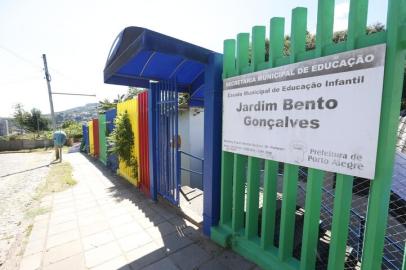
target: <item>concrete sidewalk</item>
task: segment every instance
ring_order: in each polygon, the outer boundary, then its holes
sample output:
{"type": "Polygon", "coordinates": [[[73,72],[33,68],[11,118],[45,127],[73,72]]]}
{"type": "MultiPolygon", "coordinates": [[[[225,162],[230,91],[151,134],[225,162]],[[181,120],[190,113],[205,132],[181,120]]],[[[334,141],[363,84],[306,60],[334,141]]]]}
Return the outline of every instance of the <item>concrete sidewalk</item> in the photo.
{"type": "Polygon", "coordinates": [[[85,156],[79,153],[72,153],[64,156],[65,160],[69,161],[74,169],[74,178],[78,181],[77,185],[66,191],[45,198],[40,205],[52,208],[49,213],[36,217],[32,231],[19,270],[36,269],[56,269],[60,270],[69,269],[163,269],[167,270],[178,269],[260,269],[231,251],[223,249],[202,235],[200,230],[189,222],[177,215],[173,208],[161,203],[156,204],[147,198],[124,180],[115,176],[96,162],[92,162],[85,156]]]}

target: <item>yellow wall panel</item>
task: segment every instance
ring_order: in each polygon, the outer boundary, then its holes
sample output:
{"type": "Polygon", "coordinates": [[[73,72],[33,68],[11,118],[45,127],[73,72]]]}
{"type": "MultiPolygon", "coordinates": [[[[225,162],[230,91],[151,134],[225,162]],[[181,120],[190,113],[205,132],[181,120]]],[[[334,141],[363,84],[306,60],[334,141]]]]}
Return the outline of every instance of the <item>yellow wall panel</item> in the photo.
{"type": "Polygon", "coordinates": [[[89,121],[88,124],[89,129],[88,133],[89,139],[89,153],[90,155],[94,155],[94,145],[93,128],[93,121],[89,121]]]}
{"type": "MultiPolygon", "coordinates": [[[[134,136],[134,147],[133,152],[138,163],[138,173],[139,171],[139,143],[138,120],[138,98],[133,98],[135,99],[128,100],[117,104],[117,114],[123,114],[126,110],[129,116],[132,129],[134,136]]],[[[134,178],[132,175],[132,169],[126,166],[125,162],[119,158],[119,166],[118,173],[123,177],[133,184],[138,186],[139,182],[138,177],[134,178]]]]}

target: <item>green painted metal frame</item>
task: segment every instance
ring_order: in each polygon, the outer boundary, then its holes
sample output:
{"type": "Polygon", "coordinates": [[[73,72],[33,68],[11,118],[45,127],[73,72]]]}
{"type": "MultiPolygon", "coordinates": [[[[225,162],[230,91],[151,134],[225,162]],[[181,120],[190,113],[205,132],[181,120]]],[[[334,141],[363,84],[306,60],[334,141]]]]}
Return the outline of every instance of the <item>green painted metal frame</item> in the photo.
{"type": "Polygon", "coordinates": [[[106,135],[107,131],[106,122],[106,115],[104,114],[99,114],[98,118],[99,120],[99,159],[105,166],[107,163],[107,142],[106,135]]]}
{"type": "MultiPolygon", "coordinates": [[[[406,45],[406,0],[389,0],[387,27],[387,31],[371,35],[365,33],[368,11],[368,0],[351,0],[348,24],[348,37],[346,42],[336,44],[332,43],[335,0],[318,0],[316,49],[308,52],[305,48],[307,17],[307,9],[299,7],[292,10],[291,43],[290,56],[283,56],[284,38],[284,18],[271,18],[269,36],[270,44],[269,61],[265,62],[265,26],[256,26],[252,27],[252,52],[251,63],[249,57],[249,33],[239,33],[236,40],[230,39],[224,41],[223,79],[255,71],[374,45],[386,43],[387,47],[379,136],[377,161],[375,178],[372,182],[368,203],[366,227],[362,260],[362,269],[380,269],[388,210],[398,117],[403,79],[403,69],[406,45]]],[[[302,242],[300,261],[292,257],[293,248],[298,178],[298,166],[284,163],[283,188],[279,248],[274,246],[277,191],[278,162],[265,160],[261,237],[258,236],[259,159],[222,151],[220,219],[218,226],[212,227],[211,238],[222,246],[227,246],[266,269],[315,269],[322,191],[324,172],[316,169],[309,169],[308,174],[302,242]],[[247,200],[244,206],[245,183],[247,186],[247,200]]],[[[349,219],[352,197],[353,177],[337,173],[333,214],[332,231],[328,262],[328,270],[344,269],[345,253],[348,235],[349,219]]]]}

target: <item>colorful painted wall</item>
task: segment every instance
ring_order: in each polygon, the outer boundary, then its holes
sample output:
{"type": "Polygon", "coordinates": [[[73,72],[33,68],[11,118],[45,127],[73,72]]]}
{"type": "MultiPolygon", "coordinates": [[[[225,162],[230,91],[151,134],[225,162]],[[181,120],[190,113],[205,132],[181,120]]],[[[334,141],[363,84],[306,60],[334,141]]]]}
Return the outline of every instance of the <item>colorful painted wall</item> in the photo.
{"type": "MultiPolygon", "coordinates": [[[[133,152],[138,162],[138,174],[140,170],[139,167],[139,144],[138,121],[138,98],[133,98],[135,99],[128,100],[117,104],[117,115],[123,114],[126,110],[129,115],[130,120],[134,137],[134,147],[133,152]]],[[[123,177],[133,184],[137,186],[139,185],[139,177],[133,177],[133,169],[127,166],[124,161],[119,159],[119,168],[118,173],[123,177]]]]}
{"type": "Polygon", "coordinates": [[[94,139],[93,132],[94,134],[93,127],[93,122],[92,120],[88,122],[88,128],[89,144],[89,153],[90,155],[94,155],[94,139]]]}
{"type": "Polygon", "coordinates": [[[99,132],[99,159],[105,166],[107,163],[107,151],[106,132],[107,132],[106,127],[106,115],[104,114],[100,114],[98,119],[99,125],[98,134],[99,132]]]}
{"type": "MultiPolygon", "coordinates": [[[[115,127],[115,120],[117,113],[117,109],[111,109],[107,111],[106,112],[105,114],[106,118],[106,133],[108,137],[113,131],[115,127]]],[[[107,165],[112,171],[116,172],[118,168],[118,160],[117,155],[113,153],[109,153],[109,148],[112,146],[110,146],[108,141],[106,141],[107,155],[107,165]]]]}

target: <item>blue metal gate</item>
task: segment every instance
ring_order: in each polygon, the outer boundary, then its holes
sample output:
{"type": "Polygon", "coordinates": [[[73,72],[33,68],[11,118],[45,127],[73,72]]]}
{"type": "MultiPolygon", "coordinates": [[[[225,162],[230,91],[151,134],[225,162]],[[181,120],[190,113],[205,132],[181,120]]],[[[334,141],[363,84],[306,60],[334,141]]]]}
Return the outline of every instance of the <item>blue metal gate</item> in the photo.
{"type": "Polygon", "coordinates": [[[179,150],[181,142],[178,132],[178,94],[176,84],[174,81],[159,81],[161,82],[151,84],[151,90],[155,91],[156,103],[156,112],[155,117],[157,142],[156,144],[157,166],[157,192],[172,203],[178,206],[179,200],[180,178],[180,163],[179,150]]]}

